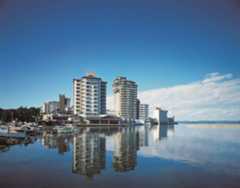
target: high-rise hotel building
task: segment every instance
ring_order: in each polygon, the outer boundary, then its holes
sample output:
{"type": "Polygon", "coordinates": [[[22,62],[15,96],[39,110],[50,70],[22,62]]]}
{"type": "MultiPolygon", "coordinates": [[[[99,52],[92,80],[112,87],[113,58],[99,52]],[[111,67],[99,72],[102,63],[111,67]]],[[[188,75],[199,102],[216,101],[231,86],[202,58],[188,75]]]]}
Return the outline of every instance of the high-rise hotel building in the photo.
{"type": "Polygon", "coordinates": [[[114,105],[115,112],[117,116],[121,117],[126,120],[135,120],[137,117],[137,84],[133,81],[127,80],[127,78],[125,77],[117,77],[113,82],[114,105]]]}
{"type": "Polygon", "coordinates": [[[79,79],[74,79],[73,82],[74,110],[74,114],[84,116],[95,116],[103,114],[106,114],[106,85],[107,83],[100,78],[96,77],[95,73],[91,73],[79,79]]]}

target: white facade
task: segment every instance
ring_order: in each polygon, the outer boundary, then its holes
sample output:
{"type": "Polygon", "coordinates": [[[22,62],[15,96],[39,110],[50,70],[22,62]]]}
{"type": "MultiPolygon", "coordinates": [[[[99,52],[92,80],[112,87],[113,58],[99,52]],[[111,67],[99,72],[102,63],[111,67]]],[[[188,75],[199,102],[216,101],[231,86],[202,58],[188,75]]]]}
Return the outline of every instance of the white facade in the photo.
{"type": "Polygon", "coordinates": [[[168,124],[168,115],[167,117],[168,111],[164,110],[163,110],[160,108],[156,108],[154,112],[154,118],[156,118],[159,124],[168,124]]]}
{"type": "Polygon", "coordinates": [[[119,77],[115,79],[113,83],[114,103],[114,107],[116,115],[126,120],[135,120],[137,115],[137,84],[134,82],[129,80],[128,81],[126,77],[119,77]]]}
{"type": "Polygon", "coordinates": [[[102,79],[95,76],[95,74],[90,74],[86,76],[85,76],[80,79],[74,79],[73,82],[74,110],[74,114],[84,116],[94,116],[104,114],[106,114],[106,82],[102,81],[102,79]]]}
{"type": "Polygon", "coordinates": [[[145,121],[147,118],[148,120],[149,114],[149,105],[147,104],[140,104],[139,111],[139,119],[145,121]]]}

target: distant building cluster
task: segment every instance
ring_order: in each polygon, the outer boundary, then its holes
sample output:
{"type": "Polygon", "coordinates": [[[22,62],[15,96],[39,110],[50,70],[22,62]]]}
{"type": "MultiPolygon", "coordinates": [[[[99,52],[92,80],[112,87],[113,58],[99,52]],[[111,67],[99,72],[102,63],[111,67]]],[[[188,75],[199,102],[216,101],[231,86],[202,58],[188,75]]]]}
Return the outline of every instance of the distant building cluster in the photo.
{"type": "MultiPolygon", "coordinates": [[[[142,103],[138,98],[138,86],[136,82],[129,80],[125,77],[118,77],[113,81],[112,86],[113,95],[114,101],[114,108],[113,113],[107,114],[106,104],[107,92],[107,82],[101,78],[97,77],[95,73],[88,73],[87,75],[77,79],[73,79],[73,108],[70,104],[71,100],[63,95],[59,95],[59,101],[51,101],[44,103],[42,111],[45,114],[50,114],[57,113],[64,114],[72,111],[72,113],[75,117],[77,116],[86,119],[87,122],[91,124],[112,123],[119,124],[120,121],[127,122],[138,122],[143,123],[150,120],[149,113],[149,105],[142,103]]],[[[174,118],[168,118],[167,114],[168,112],[160,108],[156,108],[154,112],[154,117],[157,122],[165,124],[165,123],[174,122],[174,118]]]]}
{"type": "Polygon", "coordinates": [[[44,103],[42,107],[42,113],[47,114],[61,113],[63,114],[71,111],[71,99],[66,97],[64,96],[66,95],[59,95],[59,101],[49,101],[44,103]]]}

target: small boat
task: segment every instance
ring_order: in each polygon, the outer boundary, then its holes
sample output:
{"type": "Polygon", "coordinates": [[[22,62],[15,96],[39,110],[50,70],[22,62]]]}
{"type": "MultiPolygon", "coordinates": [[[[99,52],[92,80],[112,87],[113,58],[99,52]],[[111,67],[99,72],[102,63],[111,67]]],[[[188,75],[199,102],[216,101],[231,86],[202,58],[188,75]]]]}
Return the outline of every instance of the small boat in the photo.
{"type": "Polygon", "coordinates": [[[20,127],[13,126],[9,126],[9,130],[14,132],[25,133],[27,135],[36,135],[38,130],[37,129],[36,127],[32,127],[27,125],[24,125],[20,127]]]}
{"type": "Polygon", "coordinates": [[[0,127],[0,137],[9,138],[25,139],[26,137],[26,133],[24,132],[20,132],[8,130],[10,129],[7,127],[0,127]]]}
{"type": "Polygon", "coordinates": [[[74,133],[74,127],[70,126],[59,126],[55,127],[55,128],[58,134],[70,134],[74,133]]]}
{"type": "Polygon", "coordinates": [[[4,152],[9,150],[9,146],[7,145],[1,145],[0,143],[0,152],[4,152]]]}
{"type": "Polygon", "coordinates": [[[152,124],[151,120],[150,119],[146,119],[144,125],[147,126],[151,126],[152,124]]]}
{"type": "Polygon", "coordinates": [[[0,132],[0,137],[9,138],[24,139],[26,138],[26,134],[25,133],[17,132],[11,132],[3,133],[5,132],[0,132]]]}

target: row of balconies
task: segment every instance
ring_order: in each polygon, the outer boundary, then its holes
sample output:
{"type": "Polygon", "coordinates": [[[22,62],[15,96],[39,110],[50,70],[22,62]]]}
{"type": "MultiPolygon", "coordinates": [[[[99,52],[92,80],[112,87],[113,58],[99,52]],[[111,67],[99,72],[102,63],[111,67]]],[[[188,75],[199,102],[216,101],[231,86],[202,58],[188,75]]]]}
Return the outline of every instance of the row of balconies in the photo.
{"type": "Polygon", "coordinates": [[[105,103],[105,100],[99,100],[101,101],[97,100],[87,100],[81,99],[77,99],[76,98],[75,103],[79,102],[78,103],[94,104],[105,103]]]}
{"type": "Polygon", "coordinates": [[[82,89],[80,90],[76,90],[75,93],[84,93],[82,94],[87,93],[93,94],[92,93],[96,94],[100,93],[99,90],[92,90],[86,89],[88,90],[82,89]]]}

